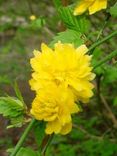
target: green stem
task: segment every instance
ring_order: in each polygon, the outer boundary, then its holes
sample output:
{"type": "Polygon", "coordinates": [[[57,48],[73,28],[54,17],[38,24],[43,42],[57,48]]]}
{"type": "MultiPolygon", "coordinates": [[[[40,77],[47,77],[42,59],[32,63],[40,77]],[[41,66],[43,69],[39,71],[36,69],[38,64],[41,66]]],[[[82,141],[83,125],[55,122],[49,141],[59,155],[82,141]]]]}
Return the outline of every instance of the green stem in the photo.
{"type": "Polygon", "coordinates": [[[97,40],[96,40],[97,42],[100,38],[105,28],[106,27],[111,16],[109,13],[107,13],[106,18],[103,24],[102,28],[99,32],[98,37],[97,35],[97,40]]]}
{"type": "Polygon", "coordinates": [[[34,119],[32,119],[32,120],[28,126],[25,130],[23,134],[17,144],[14,150],[11,154],[10,156],[15,156],[21,147],[24,142],[25,138],[26,139],[29,132],[32,128],[36,120],[34,119]]]}
{"type": "Polygon", "coordinates": [[[117,35],[117,30],[115,31],[106,37],[101,40],[98,41],[93,44],[89,49],[89,54],[92,54],[93,53],[93,49],[95,49],[95,48],[103,43],[108,40],[117,35]]]}
{"type": "Polygon", "coordinates": [[[102,60],[100,61],[95,65],[93,69],[95,70],[96,68],[108,61],[114,57],[117,56],[117,50],[114,51],[102,60]]]}

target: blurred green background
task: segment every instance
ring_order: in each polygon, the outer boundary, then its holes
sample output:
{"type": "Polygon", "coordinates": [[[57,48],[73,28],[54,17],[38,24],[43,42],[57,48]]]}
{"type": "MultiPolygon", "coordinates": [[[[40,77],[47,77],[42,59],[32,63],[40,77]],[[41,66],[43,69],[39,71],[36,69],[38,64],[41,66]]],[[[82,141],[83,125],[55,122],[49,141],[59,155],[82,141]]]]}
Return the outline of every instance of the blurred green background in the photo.
{"type": "MultiPolygon", "coordinates": [[[[48,44],[58,32],[63,31],[65,27],[60,20],[53,4],[51,0],[4,0],[0,0],[0,96],[7,94],[14,96],[15,94],[13,89],[13,85],[15,81],[17,81],[26,103],[30,108],[34,93],[30,89],[28,82],[31,76],[30,57],[32,57],[32,51],[35,49],[40,49],[40,43],[44,42],[48,44]],[[33,20],[30,19],[33,14],[37,18],[33,20]]],[[[72,132],[68,135],[63,137],[59,135],[54,137],[53,141],[50,147],[47,152],[47,156],[113,156],[117,156],[117,119],[116,121],[117,113],[117,62],[116,58],[96,70],[97,77],[95,81],[95,96],[93,97],[88,105],[82,106],[84,111],[74,117],[74,123],[72,132]],[[99,89],[102,95],[101,98],[98,95],[99,89]]],[[[9,155],[4,151],[13,147],[18,140],[24,128],[16,129],[10,129],[6,130],[6,127],[9,121],[4,119],[0,115],[0,156],[5,156],[9,155]]],[[[87,38],[87,44],[89,45],[96,40],[96,37],[100,29],[103,25],[104,20],[106,16],[105,10],[101,12],[90,17],[87,17],[89,21],[89,29],[86,34],[87,38]]],[[[116,39],[114,38],[107,42],[103,45],[98,48],[94,51],[94,62],[98,61],[104,57],[113,50],[117,49],[116,39]]],[[[117,29],[117,19],[110,17],[108,24],[104,31],[102,37],[107,35],[117,29]]],[[[38,149],[33,139],[33,132],[32,132],[26,142],[26,145],[33,147],[34,149],[38,149]]],[[[113,5],[116,1],[109,1],[109,6],[113,5]]],[[[69,4],[77,1],[69,0],[69,4]]],[[[37,132],[38,134],[38,127],[37,132]]]]}

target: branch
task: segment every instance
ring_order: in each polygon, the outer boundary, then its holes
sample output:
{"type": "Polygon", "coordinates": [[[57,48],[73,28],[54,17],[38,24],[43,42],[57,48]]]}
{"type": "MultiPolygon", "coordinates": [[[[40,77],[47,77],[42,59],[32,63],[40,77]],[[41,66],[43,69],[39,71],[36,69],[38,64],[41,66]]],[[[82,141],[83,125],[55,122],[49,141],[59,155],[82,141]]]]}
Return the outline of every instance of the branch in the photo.
{"type": "Polygon", "coordinates": [[[89,54],[92,54],[93,53],[93,49],[95,49],[95,48],[108,40],[117,35],[117,30],[115,31],[109,35],[103,38],[103,39],[96,42],[91,46],[90,46],[89,50],[89,54]]]}
{"type": "Polygon", "coordinates": [[[106,18],[103,24],[102,28],[99,32],[98,37],[97,35],[97,40],[96,40],[97,42],[100,38],[100,37],[102,34],[105,28],[106,27],[111,16],[110,13],[107,13],[106,18]]]}
{"type": "Polygon", "coordinates": [[[117,120],[110,107],[109,106],[109,105],[106,100],[102,94],[100,94],[101,101],[102,101],[108,113],[108,117],[110,118],[113,123],[114,127],[117,128],[117,120]]]}
{"type": "Polygon", "coordinates": [[[101,136],[96,136],[91,134],[82,127],[80,127],[75,124],[73,124],[73,127],[80,130],[82,132],[88,136],[86,137],[93,138],[91,139],[103,140],[103,137],[101,136]]]}
{"type": "Polygon", "coordinates": [[[110,60],[117,55],[117,50],[116,50],[112,52],[102,60],[100,61],[95,65],[93,69],[95,70],[96,68],[100,66],[106,62],[110,60]]]}

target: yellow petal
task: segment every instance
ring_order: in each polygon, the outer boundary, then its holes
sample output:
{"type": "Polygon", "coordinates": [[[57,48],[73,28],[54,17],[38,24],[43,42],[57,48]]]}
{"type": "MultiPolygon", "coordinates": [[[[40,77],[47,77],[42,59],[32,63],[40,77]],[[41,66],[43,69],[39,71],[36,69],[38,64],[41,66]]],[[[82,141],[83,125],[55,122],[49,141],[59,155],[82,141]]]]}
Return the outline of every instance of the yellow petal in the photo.
{"type": "Polygon", "coordinates": [[[92,3],[94,0],[81,0],[81,1],[78,5],[78,7],[77,5],[74,11],[74,15],[80,15],[84,13],[92,3]]]}
{"type": "Polygon", "coordinates": [[[48,53],[46,52],[50,53],[54,51],[50,48],[44,43],[42,43],[41,46],[42,53],[48,53]]]}
{"type": "Polygon", "coordinates": [[[107,6],[107,0],[95,0],[93,4],[89,7],[89,13],[90,15],[95,13],[96,12],[102,10],[100,9],[105,9],[107,6]]]}
{"type": "Polygon", "coordinates": [[[33,51],[34,56],[39,56],[41,54],[40,51],[36,50],[33,51]]]}
{"type": "Polygon", "coordinates": [[[82,89],[82,85],[80,81],[78,80],[71,79],[73,80],[70,81],[69,79],[69,86],[70,86],[74,89],[79,92],[80,91],[82,91],[83,87],[82,89]]]}
{"type": "Polygon", "coordinates": [[[58,134],[61,130],[61,125],[59,121],[60,120],[54,120],[56,121],[48,122],[46,125],[46,131],[45,129],[46,134],[52,134],[54,132],[56,134],[58,134]]]}
{"type": "Polygon", "coordinates": [[[66,123],[72,122],[71,121],[71,117],[70,110],[67,110],[70,108],[66,108],[64,105],[62,109],[61,107],[61,110],[60,110],[58,118],[61,124],[64,125],[66,123]]]}
{"type": "Polygon", "coordinates": [[[44,121],[50,121],[48,122],[55,120],[57,116],[57,114],[55,114],[53,115],[44,117],[44,121]]]}
{"type": "Polygon", "coordinates": [[[62,135],[66,135],[67,134],[71,131],[72,127],[72,122],[65,124],[62,128],[60,132],[62,135]]]}
{"type": "Polygon", "coordinates": [[[87,49],[86,45],[82,45],[80,46],[75,50],[78,52],[82,52],[84,54],[88,52],[88,47],[87,49]]]}
{"type": "Polygon", "coordinates": [[[80,111],[80,109],[77,104],[74,103],[71,108],[71,113],[76,113],[80,111]]]}

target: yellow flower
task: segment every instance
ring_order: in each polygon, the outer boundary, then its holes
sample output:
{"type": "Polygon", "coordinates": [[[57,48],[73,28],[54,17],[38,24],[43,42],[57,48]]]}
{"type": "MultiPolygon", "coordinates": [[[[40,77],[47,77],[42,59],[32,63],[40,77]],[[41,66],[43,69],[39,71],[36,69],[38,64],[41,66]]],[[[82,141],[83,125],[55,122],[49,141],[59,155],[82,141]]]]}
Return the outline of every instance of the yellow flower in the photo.
{"type": "MultiPolygon", "coordinates": [[[[39,91],[39,90],[45,88],[54,84],[58,86],[63,85],[74,93],[74,96],[75,100],[79,100],[86,103],[93,94],[92,91],[93,86],[91,82],[89,81],[93,80],[94,76],[94,74],[90,71],[92,71],[92,67],[90,66],[91,60],[91,56],[87,55],[86,53],[88,50],[86,46],[85,45],[81,45],[81,46],[75,49],[75,47],[71,44],[62,44],[61,42],[57,42],[59,43],[56,43],[53,50],[46,45],[42,43],[41,48],[42,52],[36,51],[34,51],[34,53],[35,57],[31,59],[31,65],[34,71],[32,75],[32,79],[30,80],[30,84],[33,91],[34,89],[38,95],[39,91]]],[[[51,91],[51,86],[50,89],[51,91]]]]}
{"type": "Polygon", "coordinates": [[[54,85],[48,86],[46,86],[45,89],[41,89],[39,93],[39,95],[37,95],[32,104],[31,114],[38,120],[43,120],[47,122],[46,125],[46,130],[45,130],[47,134],[58,133],[60,133],[64,135],[70,132],[72,128],[72,123],[71,114],[78,112],[79,110],[78,106],[74,103],[74,97],[71,91],[66,89],[64,86],[57,86],[53,84],[54,85]]]}
{"type": "Polygon", "coordinates": [[[35,15],[31,15],[30,18],[31,21],[33,21],[37,18],[36,17],[35,15]]]}
{"type": "Polygon", "coordinates": [[[89,10],[89,13],[90,15],[95,13],[95,12],[99,11],[103,9],[106,9],[107,7],[107,0],[81,0],[78,5],[78,7],[77,5],[74,11],[74,15],[79,15],[83,14],[86,10],[89,10]]]}

